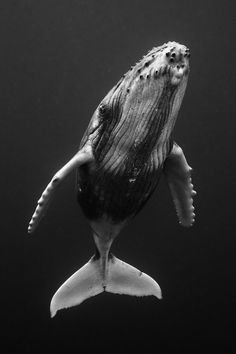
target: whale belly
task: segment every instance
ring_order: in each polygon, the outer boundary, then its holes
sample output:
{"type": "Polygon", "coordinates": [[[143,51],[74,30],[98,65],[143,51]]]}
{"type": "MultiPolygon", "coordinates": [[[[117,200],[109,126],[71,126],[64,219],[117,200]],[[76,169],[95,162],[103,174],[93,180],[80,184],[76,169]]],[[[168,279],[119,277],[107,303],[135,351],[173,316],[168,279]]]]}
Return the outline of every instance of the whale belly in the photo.
{"type": "Polygon", "coordinates": [[[157,153],[153,153],[147,161],[140,159],[127,158],[119,167],[106,169],[100,164],[95,162],[89,165],[80,166],[77,172],[77,199],[86,217],[90,220],[96,220],[105,216],[117,223],[121,222],[137,214],[145,204],[157,186],[162,170],[162,164],[158,161],[158,157],[157,153]]]}

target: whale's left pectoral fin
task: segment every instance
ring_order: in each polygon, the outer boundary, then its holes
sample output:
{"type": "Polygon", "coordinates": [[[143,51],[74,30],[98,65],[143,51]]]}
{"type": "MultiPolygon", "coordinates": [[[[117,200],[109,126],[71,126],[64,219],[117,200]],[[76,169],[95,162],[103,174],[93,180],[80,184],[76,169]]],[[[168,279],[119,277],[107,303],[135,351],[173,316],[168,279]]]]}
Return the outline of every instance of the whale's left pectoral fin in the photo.
{"type": "Polygon", "coordinates": [[[58,187],[65,178],[74,170],[78,167],[82,165],[90,162],[94,159],[91,146],[86,144],[82,149],[77,152],[62,168],[54,175],[50,182],[45,189],[40,198],[34,213],[30,221],[28,228],[28,233],[32,233],[34,231],[45,212],[54,194],[58,187]]]}
{"type": "Polygon", "coordinates": [[[193,201],[193,197],[196,193],[193,189],[193,185],[191,181],[191,172],[192,168],[188,164],[181,148],[175,143],[174,144],[171,153],[165,161],[163,171],[166,177],[168,184],[176,209],[180,224],[184,226],[190,226],[193,224],[195,216],[194,212],[193,201]]]}

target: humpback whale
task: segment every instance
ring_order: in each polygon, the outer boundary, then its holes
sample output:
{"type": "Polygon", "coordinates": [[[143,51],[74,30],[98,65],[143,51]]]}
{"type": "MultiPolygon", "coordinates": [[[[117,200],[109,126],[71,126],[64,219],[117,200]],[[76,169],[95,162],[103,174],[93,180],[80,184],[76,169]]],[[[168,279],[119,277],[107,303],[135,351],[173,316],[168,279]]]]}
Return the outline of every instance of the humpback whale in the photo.
{"type": "Polygon", "coordinates": [[[89,298],[105,291],[112,293],[139,296],[153,295],[161,300],[161,290],[157,282],[148,275],[114,256],[110,251],[112,243],[126,223],[142,209],[156,188],[161,175],[165,176],[177,213],[180,224],[187,227],[192,225],[194,221],[193,197],[196,193],[191,182],[191,169],[180,146],[173,139],[173,130],[186,88],[190,69],[189,63],[190,52],[187,47],[176,42],[168,42],[151,50],[126,73],[98,105],[86,130],[76,153],[53,177],[40,198],[27,230],[31,234],[36,228],[58,187],[72,171],[76,171],[76,196],[85,216],[90,224],[95,244],[95,252],[91,259],[62,285],[53,296],[50,307],[52,317],[59,310],[77,305],[89,298]]]}

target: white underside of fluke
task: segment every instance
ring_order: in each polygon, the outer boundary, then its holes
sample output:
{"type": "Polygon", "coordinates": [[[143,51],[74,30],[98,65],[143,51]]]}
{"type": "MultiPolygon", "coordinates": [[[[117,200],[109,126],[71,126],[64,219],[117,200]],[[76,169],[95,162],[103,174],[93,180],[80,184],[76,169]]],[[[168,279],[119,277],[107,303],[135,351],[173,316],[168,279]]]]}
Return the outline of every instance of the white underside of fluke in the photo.
{"type": "Polygon", "coordinates": [[[161,290],[157,282],[148,275],[142,272],[129,264],[124,262],[113,256],[110,262],[109,260],[108,275],[108,279],[105,291],[112,293],[119,294],[123,294],[137,296],[144,296],[153,295],[160,299],[162,299],[161,290]]]}
{"type": "Polygon", "coordinates": [[[55,316],[56,312],[61,309],[67,308],[81,304],[85,300],[104,291],[117,294],[123,294],[137,296],[145,296],[152,295],[160,299],[162,299],[161,290],[156,281],[146,274],[140,271],[134,267],[112,256],[106,263],[106,271],[104,272],[101,260],[101,258],[96,260],[93,258],[80,269],[71,276],[58,290],[53,297],[50,305],[51,317],[55,316]]]}

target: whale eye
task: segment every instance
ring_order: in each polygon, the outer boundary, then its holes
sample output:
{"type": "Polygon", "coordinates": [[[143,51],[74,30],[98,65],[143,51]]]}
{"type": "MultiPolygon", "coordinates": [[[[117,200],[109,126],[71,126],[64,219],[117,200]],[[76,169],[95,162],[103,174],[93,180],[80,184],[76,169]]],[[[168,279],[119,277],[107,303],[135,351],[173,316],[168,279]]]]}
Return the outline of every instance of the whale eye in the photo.
{"type": "Polygon", "coordinates": [[[109,115],[109,108],[107,104],[103,103],[101,103],[99,107],[99,114],[102,119],[104,119],[107,115],[108,113],[109,115]]]}
{"type": "Polygon", "coordinates": [[[102,102],[99,106],[98,110],[98,114],[100,121],[100,122],[104,122],[108,120],[106,119],[109,119],[111,112],[111,106],[110,104],[105,102],[105,103],[102,102]]]}
{"type": "Polygon", "coordinates": [[[106,108],[104,104],[102,104],[104,103],[100,104],[99,108],[99,112],[103,114],[105,112],[106,108]]]}

